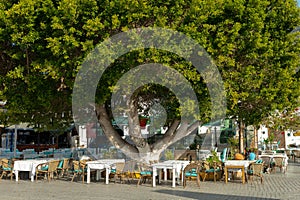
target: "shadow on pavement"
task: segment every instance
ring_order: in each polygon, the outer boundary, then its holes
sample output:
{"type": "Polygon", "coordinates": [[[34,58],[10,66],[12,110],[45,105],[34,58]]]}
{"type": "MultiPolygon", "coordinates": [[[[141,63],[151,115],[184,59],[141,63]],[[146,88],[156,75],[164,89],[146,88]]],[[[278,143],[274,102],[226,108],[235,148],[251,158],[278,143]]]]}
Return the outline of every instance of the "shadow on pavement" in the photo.
{"type": "Polygon", "coordinates": [[[203,200],[207,199],[211,200],[212,199],[223,199],[221,200],[230,199],[228,200],[236,199],[241,200],[239,199],[248,200],[254,200],[252,199],[261,200],[277,200],[279,199],[271,198],[263,198],[247,196],[228,195],[219,194],[203,193],[199,192],[183,191],[165,190],[156,190],[158,191],[153,191],[155,192],[164,194],[173,195],[177,197],[180,197],[194,199],[199,199],[203,200]]]}

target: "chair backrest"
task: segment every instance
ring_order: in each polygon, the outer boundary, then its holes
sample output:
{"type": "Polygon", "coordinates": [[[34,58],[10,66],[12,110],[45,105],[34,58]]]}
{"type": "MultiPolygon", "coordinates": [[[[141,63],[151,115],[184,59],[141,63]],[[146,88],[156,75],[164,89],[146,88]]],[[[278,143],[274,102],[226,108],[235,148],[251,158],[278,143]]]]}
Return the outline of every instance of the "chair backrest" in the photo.
{"type": "Polygon", "coordinates": [[[10,160],[6,158],[2,158],[1,161],[1,166],[3,169],[6,168],[10,168],[11,166],[9,161],[10,160]]]}
{"type": "Polygon", "coordinates": [[[226,162],[224,161],[227,160],[227,148],[224,148],[220,156],[222,162],[226,162]]]}
{"type": "Polygon", "coordinates": [[[56,171],[59,163],[59,160],[51,160],[53,161],[49,161],[48,164],[48,172],[52,172],[56,171]]]}
{"type": "Polygon", "coordinates": [[[274,161],[276,166],[282,166],[284,161],[284,158],[282,157],[273,157],[273,161],[274,161]]]}
{"type": "Polygon", "coordinates": [[[123,171],[126,172],[134,172],[136,170],[137,166],[137,161],[135,160],[128,160],[130,161],[126,161],[124,167],[123,171]]]}
{"type": "Polygon", "coordinates": [[[204,170],[209,170],[210,169],[210,165],[209,162],[205,161],[202,163],[202,168],[203,166],[204,170]]]}
{"type": "Polygon", "coordinates": [[[63,164],[62,169],[68,169],[69,167],[69,163],[70,159],[68,158],[64,158],[63,160],[63,164]]]}
{"type": "Polygon", "coordinates": [[[80,162],[76,160],[73,160],[72,165],[73,163],[73,170],[76,171],[80,170],[80,162]]]}
{"type": "Polygon", "coordinates": [[[256,156],[257,155],[253,152],[250,152],[249,156],[249,160],[253,161],[254,159],[255,161],[256,156]]]}
{"type": "Polygon", "coordinates": [[[298,150],[293,150],[293,153],[295,157],[300,158],[300,151],[298,150]]]}
{"type": "Polygon", "coordinates": [[[264,167],[264,162],[260,163],[252,163],[250,166],[250,170],[252,170],[253,175],[255,175],[259,176],[263,173],[264,167]]]}
{"type": "Polygon", "coordinates": [[[270,164],[270,160],[271,158],[267,156],[261,156],[260,159],[263,160],[263,161],[265,165],[269,165],[270,164]]]}
{"type": "Polygon", "coordinates": [[[125,164],[124,162],[118,162],[120,163],[115,163],[115,165],[116,173],[120,173],[123,172],[123,171],[125,164]]]}
{"type": "Polygon", "coordinates": [[[199,163],[191,163],[187,165],[184,169],[184,174],[187,172],[191,172],[192,171],[196,173],[198,173],[199,172],[201,167],[199,163]]]}
{"type": "Polygon", "coordinates": [[[153,168],[148,164],[146,163],[137,163],[138,169],[140,172],[145,171],[152,171],[153,168]]]}

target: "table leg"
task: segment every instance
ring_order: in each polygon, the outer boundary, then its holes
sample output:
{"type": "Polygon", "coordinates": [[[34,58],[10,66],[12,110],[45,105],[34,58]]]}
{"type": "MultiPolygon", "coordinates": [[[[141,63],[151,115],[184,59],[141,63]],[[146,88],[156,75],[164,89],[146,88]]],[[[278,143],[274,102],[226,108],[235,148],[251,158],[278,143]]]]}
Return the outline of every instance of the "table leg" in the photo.
{"type": "Polygon", "coordinates": [[[156,182],[155,177],[156,167],[153,167],[152,178],[152,183],[153,187],[156,187],[156,182]]]}
{"type": "Polygon", "coordinates": [[[242,167],[242,182],[244,185],[245,181],[245,169],[246,168],[242,167]]]}
{"type": "Polygon", "coordinates": [[[19,176],[19,171],[17,170],[13,173],[15,173],[15,177],[17,183],[18,182],[19,176]]]}
{"type": "Polygon", "coordinates": [[[229,182],[228,181],[228,170],[226,166],[224,170],[225,172],[225,183],[229,182]]]}
{"type": "Polygon", "coordinates": [[[30,170],[29,172],[29,175],[31,179],[31,182],[34,182],[34,172],[33,174],[30,170]]]}
{"type": "Polygon", "coordinates": [[[175,179],[175,168],[173,168],[172,171],[172,187],[175,187],[176,186],[175,179]]]}
{"type": "Polygon", "coordinates": [[[160,184],[162,179],[161,172],[162,174],[161,170],[158,170],[158,183],[160,184]]]}
{"type": "Polygon", "coordinates": [[[87,183],[90,183],[90,167],[88,165],[87,170],[87,183]]]}
{"type": "Polygon", "coordinates": [[[110,169],[106,168],[106,178],[105,183],[108,184],[109,182],[109,170],[110,169]]]}

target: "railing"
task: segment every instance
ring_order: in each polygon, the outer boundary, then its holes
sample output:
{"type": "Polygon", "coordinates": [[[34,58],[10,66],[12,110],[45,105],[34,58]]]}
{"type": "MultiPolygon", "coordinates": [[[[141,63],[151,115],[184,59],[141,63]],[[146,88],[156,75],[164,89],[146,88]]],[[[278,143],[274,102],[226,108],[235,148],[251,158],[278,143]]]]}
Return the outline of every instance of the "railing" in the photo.
{"type": "Polygon", "coordinates": [[[22,151],[26,149],[34,149],[35,152],[39,152],[50,149],[51,148],[56,149],[58,148],[58,144],[24,144],[20,145],[17,145],[17,149],[20,151],[22,151]]]}

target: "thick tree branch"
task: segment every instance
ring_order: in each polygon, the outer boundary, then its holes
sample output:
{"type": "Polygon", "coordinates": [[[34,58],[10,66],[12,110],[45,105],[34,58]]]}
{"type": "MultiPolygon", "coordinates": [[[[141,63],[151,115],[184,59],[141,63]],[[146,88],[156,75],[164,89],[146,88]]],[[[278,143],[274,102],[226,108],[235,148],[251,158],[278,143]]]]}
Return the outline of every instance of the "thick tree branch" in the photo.
{"type": "Polygon", "coordinates": [[[108,116],[106,109],[104,105],[99,105],[101,106],[96,106],[96,112],[98,120],[102,128],[104,133],[108,139],[114,146],[133,158],[138,155],[134,155],[139,153],[138,152],[137,148],[136,148],[124,140],[122,138],[118,133],[113,127],[110,119],[108,116]]]}
{"type": "Polygon", "coordinates": [[[163,139],[157,142],[153,145],[153,151],[161,149],[165,149],[172,144],[183,138],[187,136],[199,126],[199,121],[197,121],[190,125],[186,122],[181,122],[179,127],[176,129],[178,125],[179,123],[177,120],[173,122],[173,123],[168,131],[170,130],[170,132],[167,132],[163,138],[163,139]],[[175,130],[171,130],[175,127],[176,126],[175,130]],[[177,123],[177,126],[176,125],[177,123]]]}

